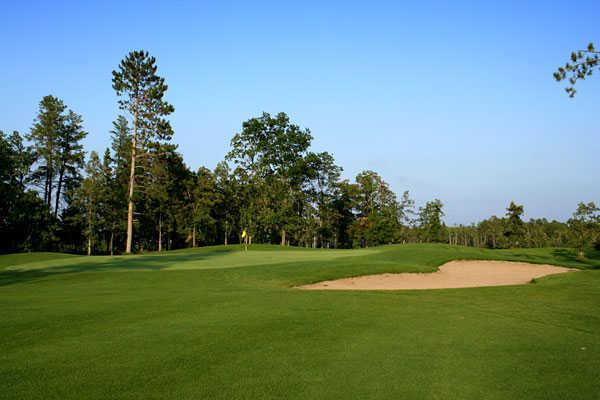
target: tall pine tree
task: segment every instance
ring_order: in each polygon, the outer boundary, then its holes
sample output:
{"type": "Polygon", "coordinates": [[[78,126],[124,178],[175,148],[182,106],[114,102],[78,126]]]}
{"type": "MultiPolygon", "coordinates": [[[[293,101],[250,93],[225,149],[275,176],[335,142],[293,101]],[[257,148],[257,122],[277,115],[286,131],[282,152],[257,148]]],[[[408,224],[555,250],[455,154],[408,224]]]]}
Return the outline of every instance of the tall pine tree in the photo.
{"type": "Polygon", "coordinates": [[[112,86],[119,98],[119,107],[130,114],[133,119],[131,137],[130,160],[130,170],[128,188],[128,197],[127,232],[125,252],[131,254],[133,237],[133,224],[134,198],[136,182],[136,163],[140,154],[144,154],[150,142],[171,140],[172,132],[170,124],[165,118],[174,111],[174,107],[167,102],[163,98],[168,88],[163,78],[157,75],[156,59],[145,51],[141,50],[131,52],[122,60],[117,70],[113,71],[112,86]]]}

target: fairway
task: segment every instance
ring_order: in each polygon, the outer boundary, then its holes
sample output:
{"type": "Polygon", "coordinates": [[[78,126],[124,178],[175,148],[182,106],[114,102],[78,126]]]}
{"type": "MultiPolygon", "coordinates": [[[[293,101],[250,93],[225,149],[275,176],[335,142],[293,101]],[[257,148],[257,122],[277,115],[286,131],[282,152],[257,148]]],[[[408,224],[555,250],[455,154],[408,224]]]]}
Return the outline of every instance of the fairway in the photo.
{"type": "Polygon", "coordinates": [[[0,398],[57,399],[220,398],[224,399],[299,398],[540,399],[579,399],[596,397],[600,390],[600,283],[599,258],[589,258],[586,263],[577,262],[572,251],[557,249],[488,250],[442,245],[400,245],[358,250],[315,250],[254,246],[246,254],[236,246],[196,249],[126,257],[83,257],[47,253],[0,256],[0,348],[0,398]],[[532,285],[422,291],[301,291],[292,286],[331,279],[377,273],[434,271],[437,266],[453,259],[498,259],[553,264],[584,269],[580,272],[544,277],[532,285]]]}
{"type": "Polygon", "coordinates": [[[570,25],[565,28],[565,9],[531,2],[239,2],[66,2],[9,2],[2,8],[5,63],[0,64],[5,83],[0,131],[0,400],[182,400],[350,400],[600,400],[600,188],[593,179],[600,174],[595,94],[599,93],[600,49],[593,31],[600,13],[600,1],[568,5],[570,25]]]}

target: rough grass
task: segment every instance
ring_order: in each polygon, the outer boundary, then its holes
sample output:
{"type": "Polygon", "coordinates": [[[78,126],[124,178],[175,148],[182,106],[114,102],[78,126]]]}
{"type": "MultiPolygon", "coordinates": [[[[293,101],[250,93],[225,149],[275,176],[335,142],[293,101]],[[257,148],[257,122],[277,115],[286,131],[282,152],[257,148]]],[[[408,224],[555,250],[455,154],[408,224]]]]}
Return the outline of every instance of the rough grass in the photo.
{"type": "Polygon", "coordinates": [[[526,249],[495,251],[439,245],[408,245],[359,250],[313,250],[255,246],[247,254],[234,245],[127,257],[87,257],[47,254],[0,255],[0,398],[55,399],[221,398],[225,399],[298,398],[509,399],[595,399],[600,391],[600,270],[600,256],[593,254],[584,262],[578,262],[573,252],[563,249],[526,249]],[[530,285],[425,291],[373,292],[303,291],[289,287],[303,283],[378,272],[429,271],[452,259],[500,259],[546,263],[582,268],[582,272],[545,277],[530,285]]]}

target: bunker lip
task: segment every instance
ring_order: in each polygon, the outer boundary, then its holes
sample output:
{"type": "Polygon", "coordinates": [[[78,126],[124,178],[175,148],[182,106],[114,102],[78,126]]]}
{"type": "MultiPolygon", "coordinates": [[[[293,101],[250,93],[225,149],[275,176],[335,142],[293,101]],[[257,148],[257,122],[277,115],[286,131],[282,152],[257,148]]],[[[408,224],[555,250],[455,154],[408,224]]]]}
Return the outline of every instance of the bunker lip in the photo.
{"type": "Polygon", "coordinates": [[[477,260],[454,260],[440,266],[438,271],[425,273],[388,273],[372,275],[367,275],[319,282],[312,284],[300,286],[297,288],[308,290],[415,290],[476,287],[493,286],[518,285],[530,283],[533,279],[556,274],[576,271],[576,269],[544,264],[535,264],[522,262],[477,260]]]}

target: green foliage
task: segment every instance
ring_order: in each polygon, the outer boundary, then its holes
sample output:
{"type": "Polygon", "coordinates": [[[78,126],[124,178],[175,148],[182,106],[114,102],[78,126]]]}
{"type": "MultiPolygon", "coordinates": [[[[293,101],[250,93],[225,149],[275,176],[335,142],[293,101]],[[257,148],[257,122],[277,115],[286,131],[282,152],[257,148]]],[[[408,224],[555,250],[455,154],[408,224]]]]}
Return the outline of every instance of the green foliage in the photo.
{"type": "Polygon", "coordinates": [[[192,233],[190,238],[193,247],[196,247],[198,239],[204,243],[210,243],[210,237],[214,237],[214,228],[216,223],[213,211],[215,205],[220,199],[214,175],[209,169],[202,167],[191,178],[188,182],[189,204],[190,208],[189,213],[189,228],[192,233]]]}
{"type": "Polygon", "coordinates": [[[130,52],[120,63],[118,69],[113,71],[112,85],[119,99],[118,103],[120,108],[129,112],[135,120],[134,134],[141,147],[157,139],[164,141],[170,140],[173,132],[169,122],[164,117],[174,112],[174,107],[163,99],[168,88],[163,77],[157,76],[157,67],[155,57],[150,56],[148,52],[142,50],[130,52]]]}
{"type": "MultiPolygon", "coordinates": [[[[170,123],[165,117],[174,112],[174,107],[163,99],[168,87],[163,78],[157,75],[156,59],[144,51],[131,51],[121,62],[117,70],[113,71],[112,86],[119,98],[119,107],[123,110],[127,110],[133,119],[130,150],[130,171],[128,183],[128,194],[127,198],[128,206],[125,253],[132,252],[134,208],[138,167],[147,167],[152,162],[148,153],[152,151],[160,151],[171,138],[173,133],[170,123]],[[142,159],[138,166],[138,158],[148,156],[146,160],[142,159]]],[[[125,127],[122,121],[118,121],[118,128],[120,133],[125,127]]],[[[144,172],[148,174],[148,168],[144,172]]],[[[148,228],[147,223],[144,228],[148,228]]]]}
{"type": "Polygon", "coordinates": [[[576,93],[575,85],[578,80],[583,80],[592,75],[595,70],[600,66],[600,52],[595,49],[593,43],[589,43],[586,49],[572,52],[570,57],[570,61],[566,63],[564,67],[559,67],[557,71],[553,74],[554,78],[558,81],[568,80],[569,86],[564,89],[570,97],[574,97],[576,93]]]}
{"type": "Polygon", "coordinates": [[[362,247],[367,246],[393,243],[398,229],[398,205],[395,194],[391,190],[388,185],[378,174],[373,171],[363,171],[356,176],[356,195],[354,205],[357,215],[357,219],[351,228],[353,238],[355,247],[360,246],[362,247]]]}
{"type": "MultiPolygon", "coordinates": [[[[119,115],[113,123],[110,146],[101,159],[98,154],[91,155],[82,181],[84,151],[81,141],[86,137],[81,116],[68,109],[60,99],[49,95],[42,99],[27,144],[16,131],[11,137],[2,133],[0,143],[0,223],[2,243],[0,250],[52,249],[78,253],[112,254],[124,248],[126,253],[180,248],[188,246],[239,243],[242,230],[247,232],[251,243],[277,243],[302,247],[340,248],[367,247],[393,243],[444,242],[454,245],[495,248],[559,246],[573,245],[582,252],[597,241],[598,222],[585,216],[586,210],[579,210],[568,223],[540,219],[523,222],[523,206],[511,202],[504,218],[493,217],[472,225],[447,227],[443,220],[443,203],[438,199],[427,202],[418,209],[406,190],[399,200],[382,177],[374,171],[361,171],[352,182],[342,178],[342,169],[329,152],[313,152],[311,131],[294,123],[284,112],[274,115],[263,113],[242,123],[242,129],[232,137],[230,150],[213,171],[203,166],[195,173],[186,166],[175,145],[168,143],[174,133],[167,118],[175,109],[165,99],[168,86],[158,72],[155,58],[144,51],[133,51],[124,58],[113,73],[112,85],[119,98],[119,106],[126,115],[119,115]]],[[[571,65],[560,70],[557,79],[566,79],[570,71],[575,74],[570,83],[588,76],[597,65],[597,51],[591,45],[586,52],[574,53],[571,65]]]]}
{"type": "Polygon", "coordinates": [[[81,116],[70,110],[64,118],[64,122],[59,132],[57,139],[58,155],[56,167],[58,175],[58,179],[55,200],[54,217],[57,217],[60,206],[60,202],[65,193],[77,187],[81,179],[80,171],[84,163],[85,153],[81,141],[88,135],[83,129],[83,120],[81,116]]]}
{"type": "Polygon", "coordinates": [[[59,157],[58,144],[59,133],[64,129],[64,114],[66,107],[62,101],[54,96],[48,95],[43,98],[39,104],[39,111],[28,138],[32,142],[37,161],[37,168],[32,172],[31,181],[39,187],[43,189],[43,198],[49,209],[52,204],[52,198],[55,180],[55,176],[57,172],[57,162],[59,157]]]}
{"type": "Polygon", "coordinates": [[[310,131],[293,124],[285,113],[279,113],[274,117],[264,112],[260,117],[251,119],[243,123],[241,132],[236,134],[231,141],[231,149],[227,156],[228,160],[233,161],[237,166],[239,172],[243,171],[243,178],[250,184],[264,187],[261,193],[249,193],[242,207],[246,207],[246,227],[252,235],[267,239],[273,236],[272,230],[280,232],[282,245],[286,242],[286,228],[295,227],[298,234],[298,217],[302,211],[302,189],[307,179],[311,155],[308,151],[312,140],[310,131]]]}
{"type": "Polygon", "coordinates": [[[104,191],[107,186],[103,179],[104,175],[103,166],[96,151],[92,151],[85,168],[86,176],[82,183],[75,191],[73,197],[72,205],[82,211],[75,215],[76,221],[80,223],[83,228],[83,232],[87,240],[87,254],[90,255],[94,252],[94,245],[99,234],[105,213],[104,211],[107,207],[106,202],[108,198],[104,191]]]}
{"type": "Polygon", "coordinates": [[[39,105],[39,111],[28,138],[33,144],[36,160],[36,168],[31,175],[29,181],[43,190],[43,198],[49,209],[54,208],[53,215],[56,220],[65,193],[78,185],[81,178],[79,172],[83,165],[84,159],[84,151],[81,142],[88,134],[83,129],[83,118],[71,110],[67,110],[66,105],[59,98],[49,95],[43,98],[39,105]]]}
{"type": "Polygon", "coordinates": [[[214,172],[216,191],[219,200],[215,204],[215,216],[217,227],[217,232],[222,232],[222,240],[224,244],[228,244],[232,235],[236,237],[241,230],[240,223],[241,191],[237,177],[232,172],[227,162],[223,161],[217,165],[214,172]]]}
{"type": "Polygon", "coordinates": [[[37,250],[52,246],[54,242],[54,228],[47,204],[41,200],[35,191],[28,189],[27,185],[30,179],[30,173],[35,157],[32,147],[24,145],[23,139],[19,133],[15,131],[9,136],[0,131],[0,251],[15,250],[37,250]]]}
{"type": "Polygon", "coordinates": [[[435,200],[428,202],[424,206],[419,209],[418,219],[419,225],[419,237],[422,242],[445,242],[445,226],[442,221],[442,217],[444,216],[442,202],[438,199],[435,200]]]}
{"type": "Polygon", "coordinates": [[[506,211],[507,220],[505,226],[504,234],[508,241],[511,247],[520,247],[523,245],[524,233],[524,224],[521,218],[524,212],[524,207],[515,203],[511,201],[506,211]]]}
{"type": "Polygon", "coordinates": [[[584,251],[586,247],[591,246],[597,241],[600,236],[600,209],[592,202],[587,203],[580,202],[572,218],[567,222],[573,234],[573,244],[578,250],[580,259],[584,257],[584,251]]]}

